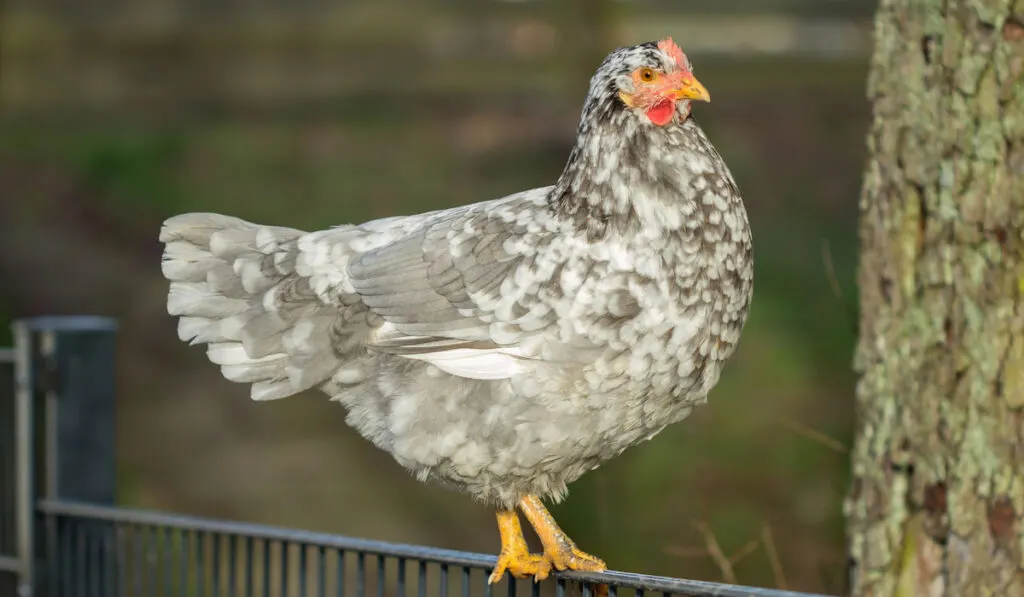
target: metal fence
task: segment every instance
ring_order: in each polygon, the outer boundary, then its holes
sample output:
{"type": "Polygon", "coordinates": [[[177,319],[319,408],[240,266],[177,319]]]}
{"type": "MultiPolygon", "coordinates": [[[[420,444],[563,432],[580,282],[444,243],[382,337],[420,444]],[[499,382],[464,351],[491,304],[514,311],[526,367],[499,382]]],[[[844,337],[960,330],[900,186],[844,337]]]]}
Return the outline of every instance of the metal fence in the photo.
{"type": "Polygon", "coordinates": [[[60,318],[26,319],[15,324],[16,350],[0,349],[0,499],[0,597],[168,597],[237,596],[290,597],[335,596],[358,597],[540,597],[593,596],[607,590],[609,597],[685,596],[698,597],[816,597],[802,593],[616,572],[594,573],[557,573],[542,583],[506,578],[494,586],[487,583],[495,556],[124,508],[114,506],[114,397],[113,374],[115,324],[106,318],[60,318]]]}
{"type": "Polygon", "coordinates": [[[13,594],[17,581],[16,573],[19,569],[19,562],[17,556],[15,521],[15,450],[14,367],[14,350],[9,348],[0,348],[0,595],[13,594]]]}

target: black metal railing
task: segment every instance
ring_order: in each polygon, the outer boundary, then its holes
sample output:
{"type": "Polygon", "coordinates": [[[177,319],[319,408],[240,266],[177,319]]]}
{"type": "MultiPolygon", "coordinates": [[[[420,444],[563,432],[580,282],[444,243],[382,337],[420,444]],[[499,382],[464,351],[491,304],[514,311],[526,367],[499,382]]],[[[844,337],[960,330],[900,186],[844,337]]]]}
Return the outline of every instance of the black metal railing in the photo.
{"type": "Polygon", "coordinates": [[[20,563],[17,556],[16,505],[15,460],[15,437],[16,433],[14,399],[14,348],[0,347],[0,595],[14,595],[17,585],[17,574],[20,569],[20,563]]]}
{"type": "Polygon", "coordinates": [[[666,597],[816,597],[801,593],[618,572],[592,573],[559,573],[544,583],[506,578],[492,587],[486,581],[496,561],[495,556],[187,516],[59,501],[41,501],[38,509],[48,533],[47,560],[52,563],[48,573],[54,594],[64,597],[148,596],[301,597],[325,596],[382,597],[490,597],[494,595],[525,597],[582,595],[592,597],[598,584],[606,584],[609,597],[644,597],[651,592],[666,597]]]}

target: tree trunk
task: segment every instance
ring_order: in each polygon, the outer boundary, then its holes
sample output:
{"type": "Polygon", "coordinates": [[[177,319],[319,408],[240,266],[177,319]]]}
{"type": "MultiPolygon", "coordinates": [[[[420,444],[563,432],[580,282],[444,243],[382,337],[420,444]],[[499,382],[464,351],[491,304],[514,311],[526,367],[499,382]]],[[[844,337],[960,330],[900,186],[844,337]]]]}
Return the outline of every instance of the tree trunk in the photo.
{"type": "Polygon", "coordinates": [[[874,118],[868,141],[869,156],[861,200],[860,339],[856,356],[858,428],[853,458],[853,482],[846,505],[853,596],[951,596],[1024,595],[1024,267],[1024,0],[881,0],[875,23],[876,44],[868,87],[874,118]]]}

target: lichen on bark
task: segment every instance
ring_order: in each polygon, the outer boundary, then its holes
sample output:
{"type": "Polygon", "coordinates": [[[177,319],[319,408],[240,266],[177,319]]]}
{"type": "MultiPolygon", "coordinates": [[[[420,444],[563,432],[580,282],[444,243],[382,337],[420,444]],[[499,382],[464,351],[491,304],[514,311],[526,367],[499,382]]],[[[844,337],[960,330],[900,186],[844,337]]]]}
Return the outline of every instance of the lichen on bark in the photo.
{"type": "Polygon", "coordinates": [[[875,47],[867,92],[873,106],[873,123],[867,140],[869,153],[860,205],[860,337],[856,355],[858,428],[853,457],[853,478],[846,506],[853,596],[1024,595],[1024,268],[1024,0],[880,0],[875,23],[875,47]]]}

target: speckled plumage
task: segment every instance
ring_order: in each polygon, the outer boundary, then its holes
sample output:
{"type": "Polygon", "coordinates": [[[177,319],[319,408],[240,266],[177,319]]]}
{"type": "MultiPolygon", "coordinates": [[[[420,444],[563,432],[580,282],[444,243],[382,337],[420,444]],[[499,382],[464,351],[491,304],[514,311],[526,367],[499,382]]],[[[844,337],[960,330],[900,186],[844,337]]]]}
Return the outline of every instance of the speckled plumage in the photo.
{"type": "Polygon", "coordinates": [[[527,493],[561,500],[568,483],[629,447],[650,438],[704,401],[740,337],[752,292],[752,240],[743,203],[728,168],[690,114],[690,101],[678,101],[672,122],[659,127],[622,102],[618,92],[631,89],[630,73],[642,66],[670,70],[680,58],[651,42],[612,52],[593,76],[573,151],[556,184],[454,209],[384,219],[312,232],[258,225],[218,214],[183,214],[166,221],[160,237],[166,245],[162,270],[171,283],[167,310],[179,318],[180,338],[208,345],[208,355],[229,380],[251,384],[254,400],[282,398],[310,388],[319,388],[346,407],[349,424],[422,480],[438,481],[501,508],[512,508],[527,493]]]}

